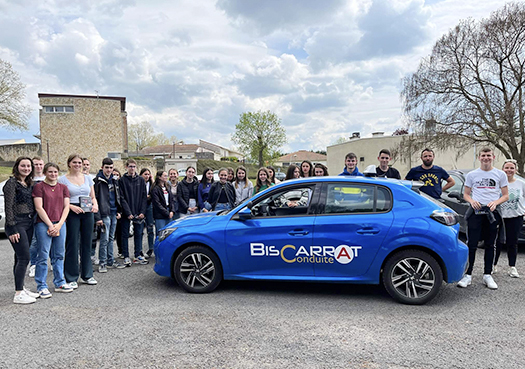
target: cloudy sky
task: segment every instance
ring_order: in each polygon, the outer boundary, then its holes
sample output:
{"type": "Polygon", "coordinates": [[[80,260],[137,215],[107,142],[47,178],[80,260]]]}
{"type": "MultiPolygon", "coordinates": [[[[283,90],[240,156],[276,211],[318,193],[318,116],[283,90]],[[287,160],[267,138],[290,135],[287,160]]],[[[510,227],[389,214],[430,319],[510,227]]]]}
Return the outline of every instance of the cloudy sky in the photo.
{"type": "Polygon", "coordinates": [[[180,0],[114,0],[84,1],[66,0],[44,1],[0,0],[0,59],[10,61],[27,87],[27,102],[33,109],[29,132],[0,131],[0,138],[22,138],[34,142],[32,135],[39,132],[37,93],[96,94],[127,97],[128,123],[149,121],[158,132],[176,136],[188,143],[197,143],[199,138],[232,148],[230,137],[242,111],[271,110],[279,116],[287,132],[288,143],[281,149],[286,152],[302,149],[319,150],[358,130],[365,137],[376,131],[391,132],[404,125],[399,94],[402,77],[416,70],[419,60],[428,54],[437,39],[464,18],[482,19],[505,3],[501,0],[180,0]]]}

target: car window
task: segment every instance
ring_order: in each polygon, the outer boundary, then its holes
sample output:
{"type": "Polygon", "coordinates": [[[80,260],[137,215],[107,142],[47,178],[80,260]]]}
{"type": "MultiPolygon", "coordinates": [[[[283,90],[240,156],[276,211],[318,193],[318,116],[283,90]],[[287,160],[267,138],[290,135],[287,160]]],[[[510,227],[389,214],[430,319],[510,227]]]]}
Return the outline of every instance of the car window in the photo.
{"type": "Polygon", "coordinates": [[[385,188],[377,186],[350,184],[337,184],[327,184],[326,201],[323,213],[328,214],[353,213],[367,213],[388,211],[391,206],[392,200],[390,192],[385,188]]]}
{"type": "Polygon", "coordinates": [[[288,188],[277,192],[273,192],[264,198],[251,208],[253,216],[258,217],[293,216],[291,215],[306,215],[308,212],[314,190],[313,187],[307,186],[300,186],[298,187],[288,188]]]}
{"type": "MultiPolygon", "coordinates": [[[[463,182],[462,178],[454,174],[450,174],[450,176],[454,179],[455,183],[454,186],[453,186],[445,191],[443,192],[447,193],[450,193],[454,191],[462,193],[463,182]]],[[[444,187],[445,186],[447,182],[444,180],[442,180],[442,187],[444,187]]]]}

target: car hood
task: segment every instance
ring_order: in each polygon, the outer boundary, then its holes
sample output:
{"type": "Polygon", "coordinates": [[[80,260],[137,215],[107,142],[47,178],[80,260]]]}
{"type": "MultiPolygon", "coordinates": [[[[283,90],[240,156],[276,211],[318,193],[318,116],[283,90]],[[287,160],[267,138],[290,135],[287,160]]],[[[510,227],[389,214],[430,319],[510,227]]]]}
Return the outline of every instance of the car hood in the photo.
{"type": "Polygon", "coordinates": [[[217,212],[209,212],[205,213],[201,213],[192,215],[176,220],[169,225],[172,227],[181,227],[194,226],[203,225],[208,223],[216,217],[217,212]]]}

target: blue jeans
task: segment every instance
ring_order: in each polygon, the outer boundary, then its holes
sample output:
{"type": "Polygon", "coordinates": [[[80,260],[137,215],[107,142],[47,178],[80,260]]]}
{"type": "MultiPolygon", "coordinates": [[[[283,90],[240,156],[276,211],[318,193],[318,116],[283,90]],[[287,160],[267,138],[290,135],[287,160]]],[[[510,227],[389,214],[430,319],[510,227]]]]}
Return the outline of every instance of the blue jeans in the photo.
{"type": "Polygon", "coordinates": [[[171,222],[171,220],[169,219],[155,219],[155,228],[157,232],[157,236],[162,228],[164,228],[167,224],[171,222]]]}
{"type": "Polygon", "coordinates": [[[34,231],[29,250],[30,256],[30,265],[36,265],[37,259],[38,248],[37,241],[36,231],[34,231]]]}
{"type": "Polygon", "coordinates": [[[228,203],[218,203],[217,205],[216,203],[215,211],[223,210],[226,209],[230,210],[231,209],[231,205],[228,203]]]}
{"type": "MultiPolygon", "coordinates": [[[[129,257],[129,233],[130,225],[131,221],[123,217],[121,221],[122,235],[122,253],[125,258],[129,257]]],[[[133,234],[134,239],[135,249],[134,256],[137,257],[141,254],[142,250],[142,242],[144,226],[144,221],[139,223],[133,223],[134,231],[134,236],[133,234]]]]}
{"type": "Polygon", "coordinates": [[[154,241],[155,235],[154,226],[154,222],[152,204],[148,204],[147,210],[145,216],[147,230],[148,244],[148,250],[153,250],[154,241]]]}
{"type": "Polygon", "coordinates": [[[101,232],[99,248],[99,255],[100,265],[113,265],[114,261],[114,256],[113,256],[115,233],[117,221],[116,214],[102,217],[103,224],[105,225],[105,232],[101,232]]]}
{"type": "Polygon", "coordinates": [[[47,261],[50,257],[53,268],[53,282],[56,287],[60,287],[66,283],[64,276],[64,260],[65,252],[66,226],[65,224],[61,227],[59,236],[55,237],[51,237],[47,234],[48,226],[42,222],[38,222],[35,227],[38,241],[38,253],[35,274],[35,281],[37,285],[37,290],[40,291],[48,287],[46,282],[48,271],[48,266],[47,261]]]}

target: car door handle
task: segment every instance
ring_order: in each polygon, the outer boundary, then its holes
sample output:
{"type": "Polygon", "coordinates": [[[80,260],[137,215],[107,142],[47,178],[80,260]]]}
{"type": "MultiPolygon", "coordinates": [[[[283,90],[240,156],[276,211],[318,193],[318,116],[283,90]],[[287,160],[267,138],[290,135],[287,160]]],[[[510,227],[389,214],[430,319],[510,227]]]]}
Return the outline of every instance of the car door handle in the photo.
{"type": "Polygon", "coordinates": [[[306,230],[294,230],[287,233],[292,236],[303,236],[308,234],[310,232],[306,230]]]}
{"type": "Polygon", "coordinates": [[[372,227],[364,227],[366,228],[362,228],[356,231],[359,234],[377,234],[381,231],[379,229],[372,227]]]}

